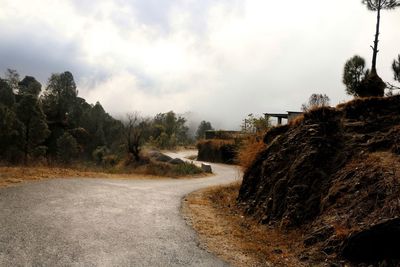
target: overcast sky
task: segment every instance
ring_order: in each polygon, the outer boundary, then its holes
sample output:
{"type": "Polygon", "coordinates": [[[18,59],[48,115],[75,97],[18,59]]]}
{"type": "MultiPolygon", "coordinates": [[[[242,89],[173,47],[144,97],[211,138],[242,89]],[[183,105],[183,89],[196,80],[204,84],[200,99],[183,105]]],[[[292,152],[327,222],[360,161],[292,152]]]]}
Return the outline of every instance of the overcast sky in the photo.
{"type": "MultiPolygon", "coordinates": [[[[306,1],[246,0],[0,0],[0,71],[4,72],[8,68],[17,69],[22,76],[33,75],[45,85],[50,74],[70,70],[78,83],[79,94],[91,103],[100,102],[108,112],[116,116],[131,111],[139,111],[146,116],[173,110],[179,113],[192,112],[196,118],[209,120],[220,128],[237,128],[243,118],[249,113],[278,112],[289,110],[298,110],[312,93],[326,93],[335,105],[351,98],[345,94],[341,79],[343,67],[346,60],[356,54],[363,56],[370,67],[371,47],[374,35],[375,13],[368,11],[359,0],[310,0],[306,1]]],[[[380,51],[377,66],[379,75],[386,81],[392,82],[391,62],[400,52],[400,9],[392,11],[384,11],[382,15],[380,51]]]]}

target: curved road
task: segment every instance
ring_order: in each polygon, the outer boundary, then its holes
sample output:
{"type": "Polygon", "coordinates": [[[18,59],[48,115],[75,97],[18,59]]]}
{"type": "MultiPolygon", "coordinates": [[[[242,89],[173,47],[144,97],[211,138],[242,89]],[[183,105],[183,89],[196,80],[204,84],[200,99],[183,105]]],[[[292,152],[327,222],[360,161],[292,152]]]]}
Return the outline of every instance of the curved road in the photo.
{"type": "MultiPolygon", "coordinates": [[[[235,167],[213,164],[213,170],[216,176],[206,178],[184,179],[136,180],[80,179],[57,179],[26,183],[19,186],[0,189],[0,266],[226,266],[226,264],[211,254],[199,248],[196,234],[186,223],[180,213],[181,200],[183,196],[195,190],[214,185],[227,183],[240,179],[240,173],[235,167]]],[[[182,152],[172,156],[183,156],[182,152]]]]}

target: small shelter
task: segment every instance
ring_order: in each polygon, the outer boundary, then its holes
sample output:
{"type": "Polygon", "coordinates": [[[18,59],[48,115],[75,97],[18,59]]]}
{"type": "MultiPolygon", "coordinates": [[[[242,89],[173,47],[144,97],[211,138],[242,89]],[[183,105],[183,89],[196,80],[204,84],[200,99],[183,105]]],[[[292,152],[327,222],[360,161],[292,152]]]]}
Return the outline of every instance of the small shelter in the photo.
{"type": "Polygon", "coordinates": [[[264,113],[265,118],[267,119],[268,117],[277,118],[277,123],[278,125],[282,125],[282,120],[285,119],[286,119],[288,123],[293,120],[300,115],[304,113],[303,112],[293,111],[287,111],[287,113],[264,113]]]}

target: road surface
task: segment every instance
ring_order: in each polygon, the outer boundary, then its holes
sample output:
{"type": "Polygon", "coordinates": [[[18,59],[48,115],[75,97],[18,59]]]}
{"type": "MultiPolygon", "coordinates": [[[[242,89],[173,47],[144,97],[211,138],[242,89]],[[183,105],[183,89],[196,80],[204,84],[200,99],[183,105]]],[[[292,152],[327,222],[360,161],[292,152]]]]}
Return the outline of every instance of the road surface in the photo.
{"type": "Polygon", "coordinates": [[[188,179],[129,180],[85,179],[56,179],[25,183],[19,186],[0,189],[0,266],[226,266],[228,265],[199,247],[196,233],[188,226],[180,213],[181,200],[186,194],[205,187],[232,182],[239,179],[240,173],[235,167],[213,164],[213,171],[217,174],[213,177],[188,179]]]}

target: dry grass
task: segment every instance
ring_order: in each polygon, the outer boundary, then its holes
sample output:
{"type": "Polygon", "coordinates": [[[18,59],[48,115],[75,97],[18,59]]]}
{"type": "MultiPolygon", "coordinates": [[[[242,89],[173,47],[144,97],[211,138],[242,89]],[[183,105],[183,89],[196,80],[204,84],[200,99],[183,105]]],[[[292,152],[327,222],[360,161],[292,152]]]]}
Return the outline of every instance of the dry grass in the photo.
{"type": "Polygon", "coordinates": [[[139,179],[160,178],[152,175],[136,174],[114,174],[101,172],[87,171],[83,171],[74,169],[55,167],[52,168],[48,167],[0,167],[0,187],[8,186],[17,184],[26,181],[34,181],[53,178],[67,178],[71,177],[78,178],[99,178],[122,179],[139,179]]]}
{"type": "Polygon", "coordinates": [[[304,120],[304,114],[300,114],[302,115],[298,115],[295,119],[291,120],[288,124],[290,127],[294,127],[300,125],[304,120]]]}
{"type": "Polygon", "coordinates": [[[259,153],[266,149],[267,145],[263,142],[263,138],[264,134],[257,134],[259,135],[254,135],[250,136],[244,141],[239,150],[238,155],[238,164],[245,170],[249,168],[254,162],[256,158],[259,153]]]}
{"type": "Polygon", "coordinates": [[[237,208],[235,202],[240,185],[238,183],[225,187],[216,187],[209,189],[198,191],[189,195],[185,200],[182,208],[195,230],[199,233],[200,239],[205,247],[234,266],[308,266],[304,263],[299,261],[297,256],[303,249],[302,236],[302,232],[288,231],[285,232],[278,229],[260,225],[255,221],[243,215],[237,208]]]}

